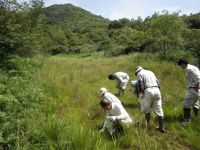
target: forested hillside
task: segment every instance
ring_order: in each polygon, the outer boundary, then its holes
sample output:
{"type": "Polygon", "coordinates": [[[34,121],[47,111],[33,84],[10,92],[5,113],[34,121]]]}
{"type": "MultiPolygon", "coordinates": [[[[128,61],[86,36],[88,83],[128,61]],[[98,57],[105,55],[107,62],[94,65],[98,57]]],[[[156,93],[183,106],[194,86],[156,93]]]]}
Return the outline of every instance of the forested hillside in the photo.
{"type": "Polygon", "coordinates": [[[45,31],[49,34],[46,34],[50,37],[49,39],[51,43],[47,43],[52,47],[49,47],[50,52],[54,54],[59,53],[86,53],[86,55],[97,50],[102,41],[106,38],[108,38],[107,29],[107,27],[110,21],[109,20],[99,16],[94,15],[89,12],[78,7],[76,7],[70,4],[65,4],[67,5],[54,5],[43,9],[44,14],[45,18],[45,24],[46,24],[48,28],[49,29],[45,31]]]}
{"type": "Polygon", "coordinates": [[[199,38],[200,34],[199,23],[200,17],[200,13],[180,16],[178,12],[170,13],[166,11],[155,13],[143,19],[140,17],[131,19],[124,18],[112,21],[99,16],[97,16],[81,8],[71,5],[73,4],[57,5],[53,5],[45,8],[42,1],[38,0],[30,1],[30,3],[20,4],[13,1],[3,0],[1,7],[1,46],[1,55],[4,57],[15,51],[17,54],[30,56],[34,53],[44,53],[57,54],[61,53],[66,54],[82,54],[88,57],[92,52],[103,51],[105,56],[115,56],[123,54],[127,54],[133,52],[141,52],[145,51],[152,52],[158,52],[169,60],[175,61],[172,55],[181,55],[182,53],[191,55],[196,59],[196,63],[200,64],[200,54],[199,50],[200,44],[199,38]]]}
{"type": "Polygon", "coordinates": [[[170,13],[167,10],[160,13],[156,13],[143,19],[139,17],[136,19],[131,19],[124,18],[112,21],[92,14],[78,7],[76,7],[70,4],[64,5],[54,5],[43,9],[45,20],[45,24],[47,24],[47,29],[49,39],[48,48],[52,54],[63,53],[84,53],[85,55],[89,55],[93,52],[98,51],[104,51],[104,55],[114,55],[127,54],[131,52],[143,52],[141,51],[159,52],[164,55],[170,55],[173,53],[190,53],[197,58],[197,63],[199,63],[199,40],[197,40],[199,35],[199,19],[200,14],[192,14],[188,16],[186,15],[180,16],[178,12],[170,13]]]}
{"type": "Polygon", "coordinates": [[[110,21],[100,16],[95,15],[79,7],[77,7],[71,4],[66,4],[62,5],[54,5],[44,8],[43,10],[46,17],[46,22],[47,24],[56,25],[64,29],[68,29],[72,31],[80,32],[86,30],[88,29],[86,28],[98,27],[107,28],[108,25],[110,21]]]}

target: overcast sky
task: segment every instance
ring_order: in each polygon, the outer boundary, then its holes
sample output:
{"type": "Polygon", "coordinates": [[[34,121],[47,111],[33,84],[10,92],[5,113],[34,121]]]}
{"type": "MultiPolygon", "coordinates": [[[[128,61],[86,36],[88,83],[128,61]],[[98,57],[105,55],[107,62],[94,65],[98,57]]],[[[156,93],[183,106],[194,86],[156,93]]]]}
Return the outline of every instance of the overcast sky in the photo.
{"type": "MultiPolygon", "coordinates": [[[[70,3],[76,6],[78,6],[94,14],[104,16],[102,17],[108,18],[112,20],[123,18],[130,18],[128,19],[134,18],[136,19],[139,15],[143,18],[153,15],[154,12],[160,12],[163,10],[167,10],[170,12],[174,12],[181,11],[180,15],[181,14],[185,14],[196,13],[200,12],[200,0],[44,0],[45,4],[45,6],[49,6],[55,4],[63,4],[70,3]]],[[[22,0],[18,0],[18,2],[24,1],[22,0]]]]}

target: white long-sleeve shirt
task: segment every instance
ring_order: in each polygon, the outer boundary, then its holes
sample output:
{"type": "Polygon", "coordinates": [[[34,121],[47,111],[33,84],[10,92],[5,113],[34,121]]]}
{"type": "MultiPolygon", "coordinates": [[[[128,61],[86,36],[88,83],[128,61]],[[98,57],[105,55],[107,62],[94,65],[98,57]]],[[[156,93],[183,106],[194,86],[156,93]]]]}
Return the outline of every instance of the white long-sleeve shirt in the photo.
{"type": "Polygon", "coordinates": [[[185,73],[186,79],[186,81],[188,88],[191,87],[196,87],[198,83],[199,85],[200,83],[200,70],[195,66],[188,64],[185,70],[186,74],[185,73]]]}
{"type": "Polygon", "coordinates": [[[129,81],[129,77],[127,73],[121,72],[117,72],[114,74],[119,81],[120,82],[127,82],[128,79],[129,81]]]}
{"type": "Polygon", "coordinates": [[[132,121],[132,120],[127,112],[121,104],[114,102],[113,101],[111,110],[106,110],[106,118],[104,123],[103,128],[107,128],[109,125],[109,120],[116,120],[116,119],[122,122],[123,123],[131,123],[132,121]]]}
{"type": "Polygon", "coordinates": [[[105,92],[103,96],[103,98],[104,98],[112,102],[115,102],[121,104],[121,102],[116,96],[109,92],[105,92]]]}
{"type": "Polygon", "coordinates": [[[137,75],[137,78],[140,82],[141,80],[142,87],[145,89],[151,87],[157,87],[155,86],[159,87],[159,82],[157,78],[153,72],[149,70],[144,70],[144,69],[140,71],[137,75]]]}

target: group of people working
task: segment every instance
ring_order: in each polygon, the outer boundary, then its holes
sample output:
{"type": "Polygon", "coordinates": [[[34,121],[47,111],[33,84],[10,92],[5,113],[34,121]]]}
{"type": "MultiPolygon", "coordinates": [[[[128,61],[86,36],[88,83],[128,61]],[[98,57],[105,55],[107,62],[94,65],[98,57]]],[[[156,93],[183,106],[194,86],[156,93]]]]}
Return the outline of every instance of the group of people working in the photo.
{"type": "MultiPolygon", "coordinates": [[[[149,70],[145,70],[142,66],[137,66],[135,70],[135,75],[137,76],[137,80],[131,81],[131,85],[135,87],[138,96],[141,100],[141,105],[140,103],[141,110],[145,115],[146,126],[149,126],[151,108],[156,113],[158,122],[158,126],[157,128],[160,132],[164,133],[165,132],[163,123],[164,115],[162,107],[162,101],[159,81],[153,72],[149,70]]],[[[121,102],[115,95],[111,93],[104,87],[100,89],[100,95],[102,95],[102,98],[100,102],[101,107],[106,111],[106,118],[103,127],[100,132],[107,130],[111,135],[118,130],[123,133],[123,125],[129,126],[132,122],[131,118],[123,106],[121,102]]],[[[183,118],[183,122],[191,122],[191,107],[193,107],[193,110],[196,117],[198,117],[199,111],[200,84],[200,70],[196,66],[188,64],[188,61],[185,59],[178,60],[178,64],[181,68],[185,70],[186,83],[188,88],[187,93],[185,99],[183,103],[183,111],[184,113],[183,118]]],[[[117,87],[119,91],[118,95],[124,94],[129,78],[128,74],[123,72],[118,72],[110,75],[107,77],[111,80],[117,80],[117,87]]]]}

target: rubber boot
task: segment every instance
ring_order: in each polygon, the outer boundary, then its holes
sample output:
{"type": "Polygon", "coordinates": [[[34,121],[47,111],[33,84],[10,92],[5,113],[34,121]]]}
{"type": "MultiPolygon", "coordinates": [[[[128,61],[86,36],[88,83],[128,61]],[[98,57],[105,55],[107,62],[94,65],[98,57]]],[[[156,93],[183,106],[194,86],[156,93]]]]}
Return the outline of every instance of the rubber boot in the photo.
{"type": "Polygon", "coordinates": [[[149,127],[150,117],[150,113],[146,113],[148,114],[145,114],[146,126],[147,127],[149,127]]]}
{"type": "Polygon", "coordinates": [[[193,110],[196,118],[197,117],[199,116],[199,109],[195,107],[193,107],[193,110]]]}
{"type": "Polygon", "coordinates": [[[159,116],[157,117],[158,121],[158,128],[157,128],[160,132],[164,133],[165,132],[163,123],[164,117],[163,116],[159,116]]]}
{"type": "Polygon", "coordinates": [[[183,120],[184,118],[183,122],[190,122],[191,120],[191,109],[189,108],[184,108],[184,116],[183,120]]]}

